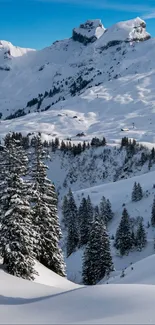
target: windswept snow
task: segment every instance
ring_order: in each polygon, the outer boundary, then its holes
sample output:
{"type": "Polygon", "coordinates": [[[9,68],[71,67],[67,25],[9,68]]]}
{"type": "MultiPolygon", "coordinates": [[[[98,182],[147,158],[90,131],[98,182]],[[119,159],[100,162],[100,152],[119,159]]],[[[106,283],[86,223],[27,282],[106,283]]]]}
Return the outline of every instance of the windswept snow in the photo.
{"type": "Polygon", "coordinates": [[[146,40],[150,38],[150,34],[146,32],[146,25],[144,21],[138,17],[136,19],[120,22],[107,29],[106,33],[104,34],[103,35],[99,42],[100,45],[104,46],[113,41],[125,41],[129,42],[136,41],[141,41],[146,40]]]}
{"type": "Polygon", "coordinates": [[[1,271],[0,276],[1,295],[0,298],[0,324],[74,324],[153,324],[155,320],[154,306],[155,302],[155,287],[147,285],[120,285],[112,284],[89,287],[80,286],[67,290],[63,287],[56,287],[45,286],[10,276],[1,271]]]}
{"type": "Polygon", "coordinates": [[[137,262],[137,263],[130,265],[125,271],[125,275],[124,277],[120,277],[121,273],[117,276],[115,277],[111,277],[108,281],[108,283],[123,284],[142,284],[155,285],[155,276],[153,271],[155,267],[155,255],[153,255],[148,257],[147,257],[142,260],[137,262]]]}

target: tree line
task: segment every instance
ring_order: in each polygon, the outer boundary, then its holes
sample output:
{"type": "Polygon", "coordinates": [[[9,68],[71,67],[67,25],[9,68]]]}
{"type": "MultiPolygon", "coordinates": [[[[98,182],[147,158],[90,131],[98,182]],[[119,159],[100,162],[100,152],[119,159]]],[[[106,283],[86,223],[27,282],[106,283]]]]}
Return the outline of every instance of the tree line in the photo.
{"type": "Polygon", "coordinates": [[[57,213],[57,197],[55,187],[47,177],[47,167],[44,162],[46,154],[41,141],[40,134],[36,135],[31,154],[22,148],[20,140],[16,139],[9,134],[4,140],[4,145],[0,147],[0,163],[1,167],[0,174],[0,220],[1,224],[0,233],[0,254],[3,259],[3,263],[6,269],[10,274],[27,279],[33,279],[36,273],[35,268],[35,260],[37,260],[47,267],[61,276],[65,276],[65,265],[63,259],[63,255],[60,246],[60,242],[61,234],[59,221],[57,213]]]}
{"type": "Polygon", "coordinates": [[[74,252],[81,247],[85,247],[83,259],[83,269],[82,267],[83,283],[86,284],[91,285],[95,284],[101,280],[104,276],[108,275],[113,269],[113,265],[110,247],[110,243],[109,236],[107,230],[107,226],[109,222],[113,218],[114,214],[112,210],[110,201],[103,196],[101,200],[100,205],[93,207],[90,196],[82,199],[78,208],[77,206],[72,192],[70,188],[68,195],[64,196],[62,208],[63,218],[63,222],[67,235],[66,252],[67,258],[74,252]]]}

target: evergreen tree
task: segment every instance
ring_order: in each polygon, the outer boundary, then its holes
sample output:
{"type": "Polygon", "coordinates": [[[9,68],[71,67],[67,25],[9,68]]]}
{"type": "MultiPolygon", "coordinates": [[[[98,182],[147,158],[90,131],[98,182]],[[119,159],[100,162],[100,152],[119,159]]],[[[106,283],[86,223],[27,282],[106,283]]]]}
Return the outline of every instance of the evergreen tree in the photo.
{"type": "Polygon", "coordinates": [[[103,196],[100,203],[100,214],[101,218],[107,226],[107,223],[112,219],[114,214],[113,215],[111,204],[109,200],[105,200],[107,199],[103,196]]]}
{"type": "Polygon", "coordinates": [[[143,193],[142,188],[139,182],[137,185],[137,201],[140,201],[143,197],[143,193]]]}
{"type": "Polygon", "coordinates": [[[137,201],[137,194],[138,188],[137,187],[137,183],[135,182],[133,187],[132,194],[132,201],[135,202],[137,201]]]}
{"type": "Polygon", "coordinates": [[[79,238],[78,221],[78,212],[76,204],[71,190],[70,188],[68,195],[68,205],[69,209],[68,222],[68,227],[67,244],[67,257],[71,255],[76,249],[78,246],[79,242],[79,238]]]}
{"type": "Polygon", "coordinates": [[[26,173],[27,165],[27,158],[19,144],[19,142],[10,137],[9,142],[7,142],[7,147],[5,151],[5,185],[3,188],[3,195],[1,192],[1,216],[0,243],[1,255],[3,258],[3,262],[8,272],[13,275],[27,279],[33,279],[34,273],[35,273],[34,268],[33,237],[31,208],[28,199],[28,184],[23,179],[26,173]]]}
{"type": "Polygon", "coordinates": [[[100,214],[101,218],[105,223],[106,225],[108,221],[107,218],[107,201],[105,197],[103,196],[100,203],[100,214]]]}
{"type": "Polygon", "coordinates": [[[103,223],[99,218],[95,217],[94,221],[93,221],[88,242],[85,249],[83,259],[83,270],[82,268],[83,283],[87,285],[94,285],[101,280],[104,276],[109,274],[113,269],[112,256],[111,258],[109,238],[107,234],[105,225],[103,223]]]}
{"type": "Polygon", "coordinates": [[[87,201],[87,210],[89,223],[90,227],[91,227],[93,220],[93,206],[89,195],[88,194],[87,201]]]}
{"type": "Polygon", "coordinates": [[[154,198],[152,207],[151,218],[151,224],[154,228],[155,226],[155,196],[154,198]]]}
{"type": "Polygon", "coordinates": [[[137,230],[136,239],[137,247],[141,250],[146,246],[147,240],[145,229],[143,224],[142,219],[139,222],[138,228],[137,230]]]}
{"type": "Polygon", "coordinates": [[[62,211],[63,219],[63,223],[66,229],[68,228],[68,222],[69,210],[69,206],[67,196],[65,195],[63,199],[62,211]]]}
{"type": "Polygon", "coordinates": [[[41,140],[39,133],[35,138],[34,145],[34,158],[32,162],[32,170],[33,192],[33,207],[34,223],[37,234],[37,242],[38,242],[36,254],[37,254],[37,259],[44,265],[59,275],[64,276],[65,274],[65,267],[63,259],[63,255],[61,250],[59,246],[61,235],[60,226],[57,214],[57,198],[54,185],[50,183],[52,182],[47,178],[46,173],[47,167],[44,163],[45,154],[41,140]]]}
{"type": "Polygon", "coordinates": [[[89,236],[89,230],[90,226],[88,218],[87,199],[83,198],[80,205],[79,210],[79,222],[80,238],[80,246],[87,244],[89,236]]]}
{"type": "Polygon", "coordinates": [[[115,242],[114,246],[119,250],[121,255],[123,255],[129,251],[131,249],[132,245],[131,231],[130,226],[130,222],[128,213],[126,209],[123,210],[123,211],[121,220],[118,228],[116,232],[115,241],[115,242]]]}

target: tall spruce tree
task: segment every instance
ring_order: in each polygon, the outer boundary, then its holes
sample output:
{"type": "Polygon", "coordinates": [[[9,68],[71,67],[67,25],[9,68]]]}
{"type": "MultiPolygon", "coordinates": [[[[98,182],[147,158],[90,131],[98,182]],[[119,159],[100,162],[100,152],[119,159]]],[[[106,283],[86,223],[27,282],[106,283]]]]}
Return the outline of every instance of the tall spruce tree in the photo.
{"type": "Polygon", "coordinates": [[[5,151],[5,185],[3,188],[3,195],[1,192],[1,216],[0,243],[1,255],[3,258],[3,262],[8,272],[13,275],[28,279],[33,279],[35,271],[34,266],[33,239],[31,206],[28,201],[28,188],[27,184],[22,177],[26,176],[27,162],[27,158],[21,147],[19,146],[19,142],[9,136],[9,140],[5,151]]]}
{"type": "Polygon", "coordinates": [[[34,156],[32,160],[32,171],[33,193],[33,212],[35,229],[37,233],[37,242],[38,242],[36,254],[37,254],[37,259],[44,265],[56,273],[62,276],[65,276],[65,265],[63,260],[63,256],[62,252],[60,248],[60,242],[61,234],[59,221],[57,213],[57,197],[54,185],[51,182],[46,175],[47,167],[44,163],[45,155],[42,144],[40,135],[39,134],[34,137],[34,141],[33,143],[34,149],[34,156]]]}
{"type": "Polygon", "coordinates": [[[111,219],[112,221],[113,216],[114,216],[111,205],[110,201],[103,196],[100,203],[100,213],[101,219],[105,222],[106,226],[111,219]]]}
{"type": "Polygon", "coordinates": [[[132,194],[132,201],[135,202],[137,201],[137,194],[138,188],[137,187],[137,183],[135,182],[133,187],[132,194]]]}
{"type": "Polygon", "coordinates": [[[152,207],[151,218],[151,224],[154,228],[155,226],[155,196],[154,198],[152,207]]]}
{"type": "Polygon", "coordinates": [[[130,220],[128,212],[127,213],[126,207],[123,211],[121,220],[117,230],[116,233],[114,246],[119,250],[121,255],[125,255],[131,249],[132,245],[132,241],[130,225],[130,220]]]}
{"type": "Polygon", "coordinates": [[[147,240],[146,232],[144,226],[142,219],[139,222],[136,235],[136,244],[138,248],[138,249],[142,250],[142,248],[144,248],[146,246],[147,240]]]}
{"type": "Polygon", "coordinates": [[[90,226],[91,227],[93,220],[93,206],[89,195],[88,194],[87,201],[87,208],[88,218],[90,226]]]}
{"type": "Polygon", "coordinates": [[[143,191],[141,186],[140,183],[136,183],[135,181],[132,192],[132,201],[136,201],[134,202],[140,201],[143,197],[143,191]]]}
{"type": "Polygon", "coordinates": [[[90,222],[88,213],[87,200],[84,198],[83,198],[80,205],[79,210],[78,216],[79,220],[79,224],[80,238],[80,246],[87,244],[89,236],[89,234],[90,222]]]}
{"type": "Polygon", "coordinates": [[[63,199],[62,210],[63,219],[63,223],[66,229],[68,228],[68,222],[69,212],[69,208],[68,199],[66,195],[65,195],[63,199]]]}
{"type": "Polygon", "coordinates": [[[96,216],[92,224],[92,227],[90,231],[89,239],[84,252],[83,261],[82,275],[83,277],[83,283],[87,285],[94,285],[100,281],[104,276],[109,274],[113,269],[112,256],[111,258],[109,238],[107,234],[105,226],[102,220],[96,216]]]}
{"type": "Polygon", "coordinates": [[[143,197],[143,191],[141,186],[139,182],[137,185],[137,201],[140,201],[143,197]]]}
{"type": "Polygon", "coordinates": [[[68,222],[68,226],[67,245],[67,256],[69,256],[75,251],[78,246],[79,242],[79,235],[78,216],[78,212],[77,208],[72,191],[70,188],[68,195],[68,203],[69,209],[68,222]]]}

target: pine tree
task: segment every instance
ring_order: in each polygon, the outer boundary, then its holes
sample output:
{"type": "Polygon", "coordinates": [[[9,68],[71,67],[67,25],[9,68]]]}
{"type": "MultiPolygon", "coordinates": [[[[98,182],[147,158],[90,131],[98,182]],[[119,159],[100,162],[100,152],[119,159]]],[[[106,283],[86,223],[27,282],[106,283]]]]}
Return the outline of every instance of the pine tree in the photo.
{"type": "Polygon", "coordinates": [[[115,241],[115,242],[114,246],[119,250],[121,255],[123,255],[129,251],[131,249],[132,245],[131,231],[130,226],[130,222],[128,213],[126,209],[123,210],[123,211],[121,220],[118,228],[116,232],[115,241]]]}
{"type": "Polygon", "coordinates": [[[66,229],[68,228],[68,223],[69,209],[68,200],[66,194],[63,199],[62,210],[63,219],[63,223],[66,229]]]}
{"type": "Polygon", "coordinates": [[[105,197],[103,195],[100,203],[100,214],[101,218],[105,223],[106,225],[108,221],[107,218],[107,201],[105,197]]]}
{"type": "Polygon", "coordinates": [[[68,227],[67,244],[67,257],[68,257],[75,251],[78,246],[79,242],[79,237],[78,220],[78,213],[76,204],[71,190],[70,188],[68,195],[68,199],[69,213],[70,211],[68,218],[68,227]]]}
{"type": "Polygon", "coordinates": [[[147,240],[145,229],[143,224],[142,219],[139,222],[139,223],[136,235],[136,239],[137,247],[141,250],[146,246],[147,240]]]}
{"type": "Polygon", "coordinates": [[[90,224],[88,217],[89,217],[88,215],[87,200],[84,198],[83,198],[80,205],[79,210],[79,222],[80,238],[80,246],[87,244],[89,236],[89,232],[90,224]]]}
{"type": "Polygon", "coordinates": [[[105,200],[107,199],[103,196],[100,203],[100,213],[101,219],[105,222],[106,226],[110,220],[112,220],[114,213],[113,215],[111,204],[109,200],[105,200]]]}
{"type": "Polygon", "coordinates": [[[113,211],[112,210],[111,204],[108,198],[107,203],[107,219],[108,221],[112,220],[112,219],[114,215],[113,211]]]}
{"type": "Polygon", "coordinates": [[[5,152],[5,186],[3,189],[3,195],[1,195],[1,213],[2,217],[1,221],[0,238],[0,243],[1,255],[3,258],[3,262],[8,272],[13,275],[27,279],[33,279],[35,271],[34,268],[33,237],[31,208],[28,199],[28,184],[23,180],[22,176],[25,176],[27,167],[27,158],[19,144],[19,142],[10,137],[5,152]]]}
{"type": "Polygon", "coordinates": [[[93,220],[93,206],[89,195],[88,194],[87,201],[87,210],[89,223],[90,227],[91,227],[93,220]]]}
{"type": "Polygon", "coordinates": [[[32,161],[32,170],[33,192],[33,209],[34,221],[35,229],[37,233],[37,243],[38,243],[36,252],[38,260],[44,265],[59,275],[64,276],[65,274],[65,267],[63,259],[63,255],[61,250],[59,246],[61,235],[59,220],[57,214],[57,197],[54,185],[51,182],[47,177],[46,174],[47,167],[44,163],[45,154],[39,133],[35,138],[34,145],[34,157],[32,161]]]}
{"type": "Polygon", "coordinates": [[[140,201],[143,197],[143,193],[142,188],[139,182],[137,185],[137,201],[140,201]]]}
{"type": "Polygon", "coordinates": [[[101,280],[104,276],[109,274],[113,269],[113,265],[110,250],[110,245],[108,236],[106,230],[106,228],[102,221],[97,217],[95,217],[94,221],[93,221],[88,242],[85,249],[83,259],[83,270],[82,268],[83,283],[87,285],[94,285],[101,280]]]}
{"type": "Polygon", "coordinates": [[[155,196],[154,198],[152,207],[151,220],[151,224],[154,228],[155,226],[155,196]]]}
{"type": "Polygon", "coordinates": [[[132,194],[132,201],[135,202],[137,201],[137,194],[138,188],[137,187],[137,183],[135,182],[133,187],[132,194]]]}
{"type": "Polygon", "coordinates": [[[141,183],[136,183],[135,181],[132,193],[132,201],[136,201],[134,202],[140,201],[143,197],[143,193],[142,188],[140,184],[141,183]]]}

